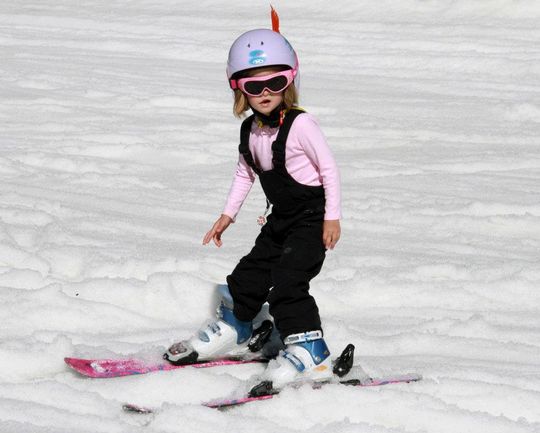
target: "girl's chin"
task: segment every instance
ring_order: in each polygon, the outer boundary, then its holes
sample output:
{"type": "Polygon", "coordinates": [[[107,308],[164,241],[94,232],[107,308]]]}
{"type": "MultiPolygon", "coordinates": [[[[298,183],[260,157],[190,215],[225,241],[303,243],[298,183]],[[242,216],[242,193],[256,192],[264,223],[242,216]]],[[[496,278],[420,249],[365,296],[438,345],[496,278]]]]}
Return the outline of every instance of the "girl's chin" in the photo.
{"type": "Polygon", "coordinates": [[[260,103],[262,104],[258,104],[257,107],[258,111],[264,114],[270,114],[277,106],[278,105],[274,106],[274,104],[268,103],[260,103]]]}

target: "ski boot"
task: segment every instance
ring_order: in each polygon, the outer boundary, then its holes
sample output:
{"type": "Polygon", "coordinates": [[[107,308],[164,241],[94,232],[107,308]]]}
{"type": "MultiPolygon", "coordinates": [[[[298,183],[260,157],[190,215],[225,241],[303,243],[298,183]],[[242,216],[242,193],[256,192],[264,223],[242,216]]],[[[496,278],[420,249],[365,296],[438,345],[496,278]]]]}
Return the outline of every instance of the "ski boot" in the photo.
{"type": "Polygon", "coordinates": [[[276,359],[271,360],[261,378],[262,382],[251,390],[250,395],[254,396],[264,394],[270,394],[274,391],[278,391],[285,386],[291,384],[299,384],[307,382],[322,382],[329,381],[333,376],[332,361],[330,357],[330,352],[322,336],[322,331],[310,331],[310,332],[295,334],[289,336],[284,340],[285,350],[281,351],[276,359]]]}
{"type": "Polygon", "coordinates": [[[217,310],[217,317],[206,326],[199,330],[198,334],[188,340],[173,344],[162,357],[174,365],[186,365],[201,361],[223,358],[247,358],[252,353],[260,350],[272,332],[273,323],[266,320],[254,334],[252,321],[247,322],[238,320],[233,313],[233,301],[227,285],[219,285],[218,290],[223,298],[217,310]]]}

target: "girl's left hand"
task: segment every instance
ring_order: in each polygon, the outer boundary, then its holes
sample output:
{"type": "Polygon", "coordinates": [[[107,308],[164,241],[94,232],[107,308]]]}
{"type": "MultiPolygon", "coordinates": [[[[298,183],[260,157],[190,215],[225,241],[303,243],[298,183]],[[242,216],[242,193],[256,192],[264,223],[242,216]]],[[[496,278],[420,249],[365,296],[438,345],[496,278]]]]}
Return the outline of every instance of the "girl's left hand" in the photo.
{"type": "Polygon", "coordinates": [[[323,224],[323,242],[326,249],[333,250],[340,238],[341,231],[340,226],[340,220],[325,220],[323,224]]]}

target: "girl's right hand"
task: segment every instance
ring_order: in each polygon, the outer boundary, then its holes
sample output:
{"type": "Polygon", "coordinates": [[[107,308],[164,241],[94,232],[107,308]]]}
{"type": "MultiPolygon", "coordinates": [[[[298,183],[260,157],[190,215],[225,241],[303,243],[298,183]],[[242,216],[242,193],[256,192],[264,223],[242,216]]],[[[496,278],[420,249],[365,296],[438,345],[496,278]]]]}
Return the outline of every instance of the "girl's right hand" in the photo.
{"type": "Polygon", "coordinates": [[[217,247],[222,247],[221,235],[228,227],[233,221],[228,215],[222,214],[218,220],[214,224],[211,230],[207,232],[203,240],[203,245],[207,245],[212,239],[217,247]]]}

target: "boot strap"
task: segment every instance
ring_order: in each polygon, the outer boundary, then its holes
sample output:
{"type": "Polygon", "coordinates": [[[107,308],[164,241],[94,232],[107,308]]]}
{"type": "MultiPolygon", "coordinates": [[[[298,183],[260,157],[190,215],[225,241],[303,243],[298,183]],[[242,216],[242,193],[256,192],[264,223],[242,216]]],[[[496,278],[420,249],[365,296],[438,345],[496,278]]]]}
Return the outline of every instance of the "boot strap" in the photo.
{"type": "Polygon", "coordinates": [[[323,338],[323,334],[321,330],[314,331],[310,331],[302,333],[294,334],[287,336],[284,340],[285,345],[301,343],[315,341],[323,338]]]}

